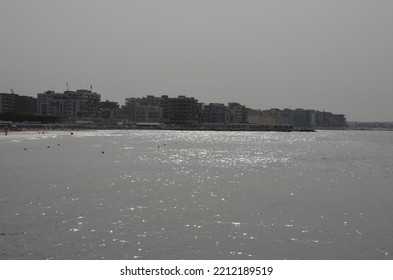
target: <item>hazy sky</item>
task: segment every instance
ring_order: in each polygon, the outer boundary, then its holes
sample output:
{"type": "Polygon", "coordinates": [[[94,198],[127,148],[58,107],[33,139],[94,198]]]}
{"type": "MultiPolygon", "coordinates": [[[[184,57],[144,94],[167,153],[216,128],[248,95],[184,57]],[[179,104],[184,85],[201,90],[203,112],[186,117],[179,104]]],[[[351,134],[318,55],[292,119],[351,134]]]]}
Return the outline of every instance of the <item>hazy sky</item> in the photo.
{"type": "Polygon", "coordinates": [[[346,114],[348,120],[371,121],[393,121],[393,0],[193,0],[139,0],[0,0],[0,92],[9,92],[11,88],[18,94],[35,96],[39,92],[50,90],[64,92],[68,81],[71,90],[93,86],[93,90],[101,94],[102,100],[108,99],[124,104],[125,97],[141,97],[148,94],[176,96],[183,95],[195,97],[201,102],[238,102],[255,109],[284,108],[300,108],[322,110],[346,114]]]}

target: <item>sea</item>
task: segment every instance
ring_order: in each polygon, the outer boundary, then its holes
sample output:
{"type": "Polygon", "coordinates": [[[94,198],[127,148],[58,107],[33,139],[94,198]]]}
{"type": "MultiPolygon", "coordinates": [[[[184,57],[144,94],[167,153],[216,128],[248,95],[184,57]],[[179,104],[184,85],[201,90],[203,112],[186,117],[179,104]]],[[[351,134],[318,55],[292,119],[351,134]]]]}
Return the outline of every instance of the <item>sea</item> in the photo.
{"type": "Polygon", "coordinates": [[[393,249],[393,131],[256,132],[136,130],[88,130],[84,131],[33,131],[11,132],[0,135],[0,259],[5,260],[102,260],[243,260],[385,260],[392,259],[393,249]]]}

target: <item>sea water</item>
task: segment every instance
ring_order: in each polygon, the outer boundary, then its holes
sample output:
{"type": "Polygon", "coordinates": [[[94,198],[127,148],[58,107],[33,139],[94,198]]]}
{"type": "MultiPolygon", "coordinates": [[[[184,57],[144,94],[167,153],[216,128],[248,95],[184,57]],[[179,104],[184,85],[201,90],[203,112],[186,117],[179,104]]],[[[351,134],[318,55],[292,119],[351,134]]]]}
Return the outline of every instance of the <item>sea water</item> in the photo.
{"type": "Polygon", "coordinates": [[[280,259],[392,259],[393,250],[393,132],[361,131],[318,131],[314,133],[179,131],[139,130],[103,130],[95,131],[50,131],[14,132],[0,136],[0,259],[280,259]]]}

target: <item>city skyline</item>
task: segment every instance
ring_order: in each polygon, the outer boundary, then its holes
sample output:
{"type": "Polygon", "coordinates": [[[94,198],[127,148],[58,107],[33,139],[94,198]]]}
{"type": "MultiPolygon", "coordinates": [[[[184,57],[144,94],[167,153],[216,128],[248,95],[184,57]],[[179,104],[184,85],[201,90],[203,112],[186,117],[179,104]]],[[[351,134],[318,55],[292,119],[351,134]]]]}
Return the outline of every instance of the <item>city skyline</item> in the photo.
{"type": "Polygon", "coordinates": [[[299,108],[294,110],[287,108],[282,109],[276,108],[265,110],[247,107],[237,102],[219,103],[208,103],[200,102],[195,98],[182,95],[177,97],[148,95],[144,97],[134,97],[126,98],[125,104],[121,106],[116,102],[108,100],[101,102],[101,95],[91,90],[80,89],[73,91],[68,89],[62,93],[47,91],[37,94],[37,98],[10,93],[0,93],[0,113],[4,113],[7,120],[13,119],[12,114],[17,114],[16,118],[20,118],[23,114],[27,120],[36,116],[45,117],[58,117],[56,121],[67,122],[112,123],[121,123],[133,125],[143,123],[152,124],[179,125],[183,127],[192,127],[204,125],[208,125],[213,128],[242,129],[249,126],[260,126],[273,128],[279,126],[286,131],[290,126],[298,129],[305,128],[332,128],[341,129],[347,127],[346,119],[344,114],[335,114],[331,112],[299,108]]]}
{"type": "MultiPolygon", "coordinates": [[[[150,96],[159,98],[163,96],[167,96],[171,98],[176,98],[182,96],[189,98],[195,98],[197,102],[201,104],[207,105],[224,104],[222,105],[233,103],[238,103],[243,106],[249,109],[262,111],[264,110],[285,109],[296,110],[294,109],[309,110],[322,111],[331,112],[328,110],[320,110],[316,108],[297,107],[297,108],[278,107],[264,108],[260,108],[249,106],[237,101],[222,100],[218,100],[215,102],[206,102],[195,97],[184,94],[177,94],[179,95],[171,94],[163,94],[159,95],[155,94],[144,94],[146,95],[132,96],[125,97],[124,102],[120,102],[107,98],[101,98],[101,103],[108,102],[114,102],[118,104],[119,108],[124,107],[129,99],[137,99],[144,98],[150,96]]],[[[37,99],[38,95],[44,95],[48,93],[62,94],[68,92],[89,92],[97,94],[101,97],[105,95],[94,90],[92,84],[89,88],[79,88],[74,90],[69,88],[67,82],[67,86],[66,90],[60,91],[51,90],[46,90],[38,93],[34,95],[26,94],[21,94],[16,92],[12,89],[10,89],[10,92],[1,92],[0,94],[14,94],[18,96],[25,97],[31,97],[37,99]]],[[[345,112],[334,112],[334,113],[346,115],[345,112]]]]}
{"type": "Polygon", "coordinates": [[[3,1],[0,5],[0,31],[2,35],[0,81],[0,92],[8,92],[12,88],[17,94],[33,96],[47,90],[64,91],[68,82],[70,89],[87,88],[93,84],[93,90],[102,94],[102,98],[123,104],[126,97],[153,95],[192,96],[207,103],[228,102],[238,102],[252,108],[309,108],[344,113],[349,121],[393,121],[393,81],[391,77],[393,70],[393,33],[392,2],[380,0],[370,2],[365,0],[331,1],[213,1],[111,1],[38,1],[3,1]]]}

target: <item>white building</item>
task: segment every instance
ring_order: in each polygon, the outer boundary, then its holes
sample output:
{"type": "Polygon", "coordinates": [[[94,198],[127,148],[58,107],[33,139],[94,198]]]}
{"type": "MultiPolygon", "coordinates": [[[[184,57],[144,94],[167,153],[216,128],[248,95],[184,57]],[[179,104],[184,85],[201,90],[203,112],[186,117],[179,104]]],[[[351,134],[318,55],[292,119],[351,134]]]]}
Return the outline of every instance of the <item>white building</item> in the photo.
{"type": "Polygon", "coordinates": [[[56,116],[62,118],[70,117],[83,118],[94,118],[99,116],[99,111],[100,95],[91,91],[87,90],[78,90],[76,91],[66,91],[63,93],[56,93],[53,91],[46,91],[46,92],[37,94],[37,110],[40,115],[47,116],[56,116]]]}

